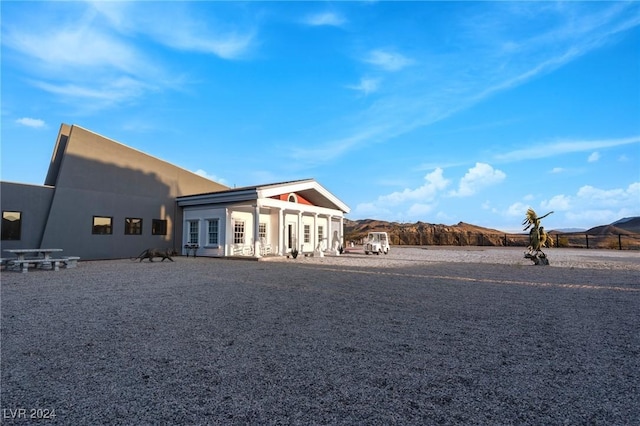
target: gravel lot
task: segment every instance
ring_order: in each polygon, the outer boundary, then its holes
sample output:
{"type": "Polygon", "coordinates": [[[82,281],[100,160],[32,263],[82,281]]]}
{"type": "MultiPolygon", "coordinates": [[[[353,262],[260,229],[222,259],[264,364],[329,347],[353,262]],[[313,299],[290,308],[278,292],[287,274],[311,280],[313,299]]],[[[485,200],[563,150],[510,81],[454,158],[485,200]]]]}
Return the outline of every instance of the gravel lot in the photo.
{"type": "Polygon", "coordinates": [[[522,249],[496,248],[392,248],[390,255],[370,256],[355,252],[338,257],[281,259],[259,262],[177,257],[174,262],[133,262],[129,260],[81,262],[75,270],[1,272],[1,403],[3,424],[26,424],[55,410],[55,418],[38,420],[37,424],[545,424],[640,425],[640,252],[548,249],[551,266],[535,266],[523,257],[522,249]]]}

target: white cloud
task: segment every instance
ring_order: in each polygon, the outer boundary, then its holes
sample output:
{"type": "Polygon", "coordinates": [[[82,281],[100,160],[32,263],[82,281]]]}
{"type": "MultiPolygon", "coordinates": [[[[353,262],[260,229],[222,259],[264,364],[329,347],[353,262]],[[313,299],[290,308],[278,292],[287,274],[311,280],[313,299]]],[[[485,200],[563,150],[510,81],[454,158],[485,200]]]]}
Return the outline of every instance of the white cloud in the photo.
{"type": "Polygon", "coordinates": [[[553,210],[557,212],[564,211],[564,215],[554,218],[555,223],[561,220],[564,224],[560,227],[568,227],[587,228],[596,225],[607,224],[624,217],[640,215],[640,181],[631,184],[626,188],[602,189],[587,185],[580,188],[574,196],[558,195],[554,196],[548,200],[543,201],[540,205],[543,210],[553,210]]]}
{"type": "Polygon", "coordinates": [[[518,202],[511,204],[507,209],[507,210],[505,214],[510,217],[524,217],[530,205],[522,203],[523,202],[518,202]]]}
{"type": "Polygon", "coordinates": [[[449,183],[449,181],[443,177],[443,170],[439,168],[424,176],[425,183],[414,189],[407,188],[402,191],[398,191],[385,195],[379,196],[375,201],[362,203],[358,204],[351,213],[354,217],[365,218],[367,217],[379,219],[404,221],[402,220],[417,220],[432,212],[437,203],[437,195],[446,188],[449,183]]]}
{"type": "Polygon", "coordinates": [[[638,207],[638,203],[640,199],[640,181],[629,185],[626,189],[620,188],[606,190],[587,185],[580,188],[577,193],[577,197],[589,204],[608,207],[625,205],[638,207]]]}
{"type": "Polygon", "coordinates": [[[597,149],[603,149],[632,144],[640,144],[640,135],[625,138],[598,140],[585,140],[559,141],[545,144],[541,144],[527,148],[496,155],[496,159],[502,161],[516,161],[546,158],[554,156],[572,153],[590,151],[597,149]]]}
{"type": "Polygon", "coordinates": [[[210,180],[221,184],[226,185],[226,183],[225,179],[218,177],[215,175],[210,174],[204,170],[203,169],[199,169],[194,172],[195,174],[210,180]]]}
{"type": "Polygon", "coordinates": [[[91,3],[93,8],[107,20],[112,28],[126,35],[143,34],[166,46],[180,50],[193,51],[213,54],[224,59],[235,59],[240,57],[248,51],[255,40],[255,31],[250,27],[242,29],[232,26],[228,22],[221,19],[217,21],[205,21],[189,12],[187,8],[176,2],[164,2],[151,9],[143,3],[108,2],[96,1],[91,3]]]}
{"type": "Polygon", "coordinates": [[[600,159],[600,155],[599,152],[596,151],[591,154],[590,154],[588,158],[588,162],[593,163],[591,162],[596,162],[600,159]]]}
{"type": "Polygon", "coordinates": [[[377,91],[379,87],[380,81],[379,79],[369,78],[362,78],[359,83],[360,84],[347,86],[347,88],[359,91],[366,95],[373,93],[377,91]]]}
{"type": "Polygon", "coordinates": [[[414,204],[408,209],[407,214],[410,217],[423,217],[433,211],[434,205],[421,203],[414,204]]]}
{"type": "Polygon", "coordinates": [[[378,198],[378,202],[382,204],[400,204],[409,201],[426,201],[433,200],[439,192],[443,190],[451,183],[443,177],[443,170],[438,168],[424,177],[426,183],[415,189],[405,189],[401,191],[394,192],[390,194],[381,196],[378,198]]]}
{"type": "Polygon", "coordinates": [[[233,33],[220,36],[215,36],[204,34],[196,34],[192,32],[186,26],[176,33],[160,33],[156,34],[157,39],[162,43],[168,46],[181,50],[196,51],[206,53],[210,53],[225,59],[236,59],[240,57],[248,51],[254,39],[254,34],[250,33],[240,34],[233,33]]]}
{"type": "Polygon", "coordinates": [[[151,8],[146,3],[99,2],[71,3],[64,16],[50,16],[55,26],[42,17],[25,16],[23,21],[3,26],[2,45],[22,56],[27,78],[34,86],[56,95],[58,100],[75,102],[79,99],[87,101],[100,100],[88,108],[95,110],[138,99],[154,91],[180,88],[184,83],[184,75],[176,74],[154,54],[155,48],[141,48],[138,42],[141,35],[148,41],[175,49],[209,53],[225,59],[235,59],[245,54],[253,44],[255,34],[250,24],[243,30],[201,20],[181,4],[167,2],[151,8]]]}
{"type": "Polygon", "coordinates": [[[334,26],[339,27],[343,25],[346,21],[344,17],[335,13],[331,12],[326,12],[307,16],[304,21],[305,24],[312,26],[334,26]]]}
{"type": "Polygon", "coordinates": [[[463,178],[460,179],[458,190],[451,191],[450,195],[462,197],[472,195],[484,188],[500,183],[506,178],[506,174],[500,170],[495,169],[487,163],[477,163],[474,167],[470,168],[463,178]]]}
{"type": "Polygon", "coordinates": [[[565,170],[564,168],[560,167],[554,167],[550,172],[550,173],[555,174],[563,173],[565,170]]]}
{"type": "Polygon", "coordinates": [[[365,59],[365,62],[369,63],[388,71],[398,71],[412,64],[414,61],[398,53],[378,49],[371,51],[365,59]]]}
{"type": "Polygon", "coordinates": [[[370,218],[379,219],[385,217],[387,217],[393,213],[390,210],[380,206],[378,204],[370,202],[365,203],[359,203],[356,207],[351,213],[354,217],[365,218],[370,218]]]}
{"type": "Polygon", "coordinates": [[[98,69],[108,68],[136,74],[147,68],[147,61],[142,52],[138,51],[119,38],[99,29],[86,26],[57,27],[40,30],[23,28],[10,28],[3,36],[3,43],[29,57],[33,60],[32,64],[45,70],[60,73],[67,72],[71,69],[87,68],[98,69]]]}
{"type": "Polygon", "coordinates": [[[587,209],[583,210],[573,211],[566,212],[564,216],[570,227],[583,228],[588,228],[596,224],[600,225],[611,223],[624,217],[633,216],[638,214],[637,210],[633,211],[628,209],[612,210],[614,209],[587,209]]]}
{"type": "Polygon", "coordinates": [[[45,123],[43,120],[39,119],[32,118],[26,117],[21,118],[16,120],[17,123],[28,127],[37,128],[41,128],[45,127],[45,123]]]}
{"type": "Polygon", "coordinates": [[[557,211],[565,211],[571,209],[571,198],[567,196],[563,195],[556,195],[549,200],[545,200],[541,202],[541,206],[543,209],[557,211]]]}
{"type": "MultiPolygon", "coordinates": [[[[458,42],[471,46],[460,53],[451,52],[444,59],[428,50],[411,59],[389,49],[376,49],[360,57],[363,61],[389,71],[402,69],[410,64],[425,65],[422,72],[404,76],[403,81],[385,80],[385,96],[378,97],[367,110],[360,113],[351,127],[341,127],[338,134],[328,130],[327,135],[312,137],[314,150],[324,145],[332,149],[335,140],[350,140],[374,127],[380,130],[374,134],[375,142],[385,142],[412,131],[433,124],[467,109],[492,96],[519,86],[538,76],[549,73],[608,43],[614,43],[619,37],[619,33],[635,26],[640,22],[640,16],[631,9],[636,7],[629,3],[602,7],[592,12],[578,11],[569,3],[563,11],[539,13],[539,5],[535,3],[536,13],[529,6],[527,15],[514,14],[514,6],[503,7],[503,3],[497,2],[495,9],[499,12],[492,16],[471,14],[462,21],[451,22],[452,30],[460,30],[458,42]],[[543,28],[543,31],[526,31],[531,26],[523,24],[525,19],[534,22],[534,28],[543,28]],[[505,35],[510,48],[506,51],[500,49],[505,43],[505,35]],[[506,34],[504,28],[515,29],[506,34]],[[550,15],[553,22],[546,22],[550,15]]],[[[600,150],[610,147],[640,142],[640,134],[628,138],[599,141],[561,141],[535,145],[523,143],[524,148],[497,155],[494,161],[507,162],[550,157],[565,153],[600,150]]],[[[350,145],[321,161],[327,162],[350,151],[367,146],[363,143],[350,145]]]]}
{"type": "Polygon", "coordinates": [[[33,81],[32,84],[36,87],[53,94],[59,95],[63,99],[82,99],[90,103],[82,108],[86,110],[111,106],[132,100],[141,96],[146,92],[154,90],[152,86],[138,80],[123,76],[115,79],[96,79],[92,84],[88,82],[70,83],[55,84],[41,81],[33,81]]]}

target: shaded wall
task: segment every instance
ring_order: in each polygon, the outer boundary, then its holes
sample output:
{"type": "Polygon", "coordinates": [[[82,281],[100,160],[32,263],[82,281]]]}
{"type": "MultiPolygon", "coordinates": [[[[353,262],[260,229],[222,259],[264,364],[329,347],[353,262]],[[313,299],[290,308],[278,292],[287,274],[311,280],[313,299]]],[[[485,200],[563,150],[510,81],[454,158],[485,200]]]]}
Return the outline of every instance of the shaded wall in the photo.
{"type": "MultiPolygon", "coordinates": [[[[16,241],[8,240],[1,241],[2,249],[31,248],[40,248],[41,241],[54,194],[54,188],[47,186],[41,186],[7,182],[0,182],[0,202],[2,211],[17,211],[21,212],[21,239],[16,241]]],[[[2,253],[3,258],[8,254],[2,253]]]]}
{"type": "MultiPolygon", "coordinates": [[[[63,248],[63,255],[76,255],[84,259],[126,258],[138,255],[143,250],[150,247],[179,249],[182,238],[182,214],[175,201],[178,196],[223,190],[229,188],[164,161],[77,126],[62,125],[56,142],[46,182],[55,185],[55,190],[49,188],[50,198],[23,204],[23,237],[21,241],[12,242],[11,246],[26,248],[40,247],[63,248]],[[112,233],[105,235],[92,234],[93,216],[112,217],[112,233]],[[125,235],[125,218],[142,218],[142,235],[125,235]],[[167,220],[167,235],[152,235],[151,228],[153,219],[167,220]],[[29,229],[29,239],[24,239],[25,229],[29,229]]],[[[33,189],[26,187],[12,192],[11,200],[26,197],[31,200],[33,189]]]]}

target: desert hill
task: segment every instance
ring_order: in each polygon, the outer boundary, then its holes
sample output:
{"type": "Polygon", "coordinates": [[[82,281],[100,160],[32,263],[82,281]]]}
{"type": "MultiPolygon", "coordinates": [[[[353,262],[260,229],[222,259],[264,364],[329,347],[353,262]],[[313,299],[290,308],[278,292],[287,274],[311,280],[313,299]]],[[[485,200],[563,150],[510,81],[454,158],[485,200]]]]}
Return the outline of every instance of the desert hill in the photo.
{"type": "Polygon", "coordinates": [[[612,225],[601,225],[603,226],[598,226],[590,229],[582,233],[592,235],[630,235],[635,233],[626,229],[612,225]]]}
{"type": "Polygon", "coordinates": [[[640,233],[640,217],[627,217],[629,218],[624,218],[612,223],[613,226],[635,233],[640,233]]]}
{"type": "MultiPolygon", "coordinates": [[[[516,234],[508,234],[503,231],[460,222],[454,225],[432,224],[419,221],[415,223],[406,223],[390,222],[372,219],[367,219],[354,221],[345,219],[345,241],[360,242],[369,232],[376,231],[388,232],[391,244],[398,245],[450,245],[513,246],[528,245],[528,233],[516,234]]],[[[559,234],[563,236],[579,235],[583,236],[587,234],[600,237],[624,235],[630,236],[640,233],[640,217],[624,218],[609,225],[604,225],[592,228],[586,231],[571,233],[550,231],[551,234],[559,234]]]]}

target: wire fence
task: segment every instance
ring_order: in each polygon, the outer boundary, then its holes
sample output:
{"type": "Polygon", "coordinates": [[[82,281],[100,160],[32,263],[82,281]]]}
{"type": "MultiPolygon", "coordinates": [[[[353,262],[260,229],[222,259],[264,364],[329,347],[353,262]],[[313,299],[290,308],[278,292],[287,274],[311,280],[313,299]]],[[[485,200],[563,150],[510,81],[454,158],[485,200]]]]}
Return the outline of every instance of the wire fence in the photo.
{"type": "MultiPolygon", "coordinates": [[[[574,233],[568,234],[554,234],[549,235],[553,242],[552,247],[567,248],[600,249],[627,250],[640,250],[640,234],[597,235],[581,234],[574,233]]],[[[457,239],[460,245],[491,246],[518,247],[527,247],[529,244],[529,234],[504,234],[497,243],[495,236],[489,236],[481,234],[473,234],[457,239]]]]}
{"type": "MultiPolygon", "coordinates": [[[[553,241],[553,247],[566,248],[583,248],[588,249],[592,248],[603,249],[632,250],[640,250],[640,234],[597,235],[583,234],[574,233],[568,234],[554,234],[549,235],[553,241]]],[[[526,247],[529,243],[529,235],[521,235],[514,238],[514,236],[506,237],[507,242],[513,242],[517,239],[521,240],[521,244],[512,244],[517,246],[521,245],[526,247]]]]}
{"type": "MultiPolygon", "coordinates": [[[[399,234],[392,233],[389,237],[392,245],[444,245],[479,246],[527,247],[529,243],[529,234],[487,234],[467,232],[457,233],[445,233],[426,236],[419,233],[408,232],[399,234]]],[[[549,235],[553,242],[552,247],[565,248],[600,249],[631,250],[640,250],[640,234],[593,235],[582,233],[553,233],[549,235]]]]}

